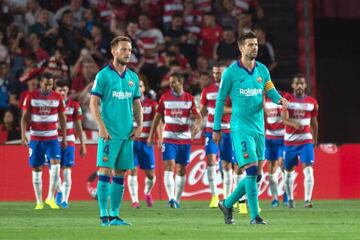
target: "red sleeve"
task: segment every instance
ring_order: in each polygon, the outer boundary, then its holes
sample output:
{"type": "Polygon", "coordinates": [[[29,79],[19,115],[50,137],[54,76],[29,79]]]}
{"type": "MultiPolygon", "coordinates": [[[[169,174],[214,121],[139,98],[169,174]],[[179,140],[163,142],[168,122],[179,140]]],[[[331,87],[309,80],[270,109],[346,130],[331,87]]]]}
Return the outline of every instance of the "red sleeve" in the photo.
{"type": "Polygon", "coordinates": [[[79,104],[80,103],[74,102],[74,120],[81,120],[83,119],[83,115],[82,110],[79,104]]]}
{"type": "Polygon", "coordinates": [[[204,89],[201,94],[200,103],[204,106],[206,106],[207,102],[207,101],[206,97],[207,93],[206,89],[204,89]]]}
{"type": "Polygon", "coordinates": [[[165,109],[163,97],[161,97],[159,103],[157,110],[157,112],[163,115],[164,115],[164,111],[165,109]]]}
{"type": "Polygon", "coordinates": [[[314,107],[313,111],[311,113],[311,117],[317,117],[318,115],[318,110],[319,106],[316,100],[314,99],[313,101],[314,107]]]}
{"type": "Polygon", "coordinates": [[[58,108],[58,112],[61,113],[65,112],[65,103],[63,99],[59,94],[58,97],[60,102],[58,108]]]}
{"type": "Polygon", "coordinates": [[[31,105],[30,105],[32,97],[31,93],[30,95],[29,93],[24,99],[24,100],[22,104],[22,110],[29,111],[30,111],[31,105]]]}

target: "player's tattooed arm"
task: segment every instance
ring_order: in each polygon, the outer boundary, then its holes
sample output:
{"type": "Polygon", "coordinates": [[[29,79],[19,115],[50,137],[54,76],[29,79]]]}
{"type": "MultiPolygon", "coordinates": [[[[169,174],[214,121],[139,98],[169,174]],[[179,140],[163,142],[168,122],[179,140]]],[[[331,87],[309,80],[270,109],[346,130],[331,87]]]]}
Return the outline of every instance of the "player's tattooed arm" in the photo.
{"type": "Polygon", "coordinates": [[[66,133],[66,116],[64,112],[62,112],[58,114],[60,126],[61,128],[62,138],[63,136],[62,141],[62,147],[66,147],[67,146],[66,133]]]}

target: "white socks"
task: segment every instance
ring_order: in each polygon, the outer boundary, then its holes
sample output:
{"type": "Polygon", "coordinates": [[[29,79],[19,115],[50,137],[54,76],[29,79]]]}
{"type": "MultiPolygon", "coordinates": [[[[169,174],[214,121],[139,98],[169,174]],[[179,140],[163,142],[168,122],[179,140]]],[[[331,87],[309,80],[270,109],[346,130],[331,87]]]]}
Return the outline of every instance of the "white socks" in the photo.
{"type": "Polygon", "coordinates": [[[274,200],[278,200],[278,174],[275,172],[274,174],[270,174],[268,175],[269,177],[269,186],[271,193],[272,197],[274,200]]]}
{"type": "Polygon", "coordinates": [[[207,169],[207,175],[210,189],[211,193],[212,196],[217,195],[216,190],[216,165],[214,166],[208,166],[207,169]]]}
{"type": "Polygon", "coordinates": [[[49,190],[47,199],[52,199],[54,198],[54,194],[57,187],[58,182],[60,174],[60,164],[51,164],[49,175],[50,174],[49,190]]]}
{"type": "Polygon", "coordinates": [[[174,184],[175,186],[174,179],[174,175],[172,171],[164,171],[164,180],[166,192],[168,196],[169,200],[173,199],[175,198],[174,189],[174,184]]]}
{"type": "Polygon", "coordinates": [[[290,172],[289,172],[285,170],[284,177],[285,179],[284,184],[285,190],[288,196],[289,200],[294,200],[294,171],[290,172]]]}
{"type": "Polygon", "coordinates": [[[139,202],[138,197],[138,183],[137,176],[128,175],[127,180],[130,196],[133,203],[135,202],[139,202]]]}
{"type": "Polygon", "coordinates": [[[183,176],[176,175],[175,178],[175,201],[179,203],[185,186],[186,177],[185,175],[183,176]]]}
{"type": "Polygon", "coordinates": [[[150,195],[152,189],[155,184],[156,178],[154,175],[153,179],[149,179],[148,177],[145,177],[145,184],[144,191],[145,195],[150,195]]]}
{"type": "Polygon", "coordinates": [[[232,172],[233,170],[231,169],[227,171],[225,170],[223,171],[224,175],[223,184],[223,196],[225,200],[229,195],[230,195],[232,187],[232,179],[233,181],[232,172]]]}
{"type": "Polygon", "coordinates": [[[32,172],[32,178],[33,186],[35,194],[37,204],[41,204],[43,203],[42,198],[42,171],[37,172],[33,171],[32,172]]]}
{"type": "Polygon", "coordinates": [[[310,166],[303,168],[304,178],[304,200],[307,201],[311,201],[313,188],[314,186],[314,181],[313,168],[310,166]]]}
{"type": "Polygon", "coordinates": [[[64,180],[62,185],[63,195],[63,201],[67,203],[68,203],[68,201],[71,189],[72,182],[71,173],[71,169],[69,168],[65,168],[63,171],[63,176],[64,180]]]}

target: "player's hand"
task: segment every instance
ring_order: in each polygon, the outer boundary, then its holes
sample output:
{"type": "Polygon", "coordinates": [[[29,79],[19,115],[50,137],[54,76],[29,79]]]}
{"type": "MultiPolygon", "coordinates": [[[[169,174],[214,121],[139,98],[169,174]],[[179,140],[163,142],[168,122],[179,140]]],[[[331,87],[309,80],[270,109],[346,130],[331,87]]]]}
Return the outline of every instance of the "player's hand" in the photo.
{"type": "Polygon", "coordinates": [[[221,131],[213,131],[212,136],[213,140],[216,144],[220,144],[219,143],[221,139],[221,131]]]}
{"type": "Polygon", "coordinates": [[[85,157],[87,152],[86,147],[85,143],[84,145],[83,143],[80,148],[80,155],[81,157],[85,157]]]}
{"type": "Polygon", "coordinates": [[[196,135],[200,130],[200,126],[194,125],[193,127],[192,125],[191,132],[191,139],[195,139],[194,138],[196,135]]]}
{"type": "Polygon", "coordinates": [[[288,106],[288,100],[284,98],[281,98],[279,101],[279,102],[282,106],[284,111],[285,110],[286,110],[288,106]]]}
{"type": "Polygon", "coordinates": [[[159,149],[161,149],[163,144],[163,140],[162,139],[158,139],[157,145],[159,149]]]}
{"type": "Polygon", "coordinates": [[[111,139],[111,137],[108,132],[105,126],[103,126],[99,128],[99,137],[103,138],[105,142],[111,139]]]}
{"type": "Polygon", "coordinates": [[[26,147],[28,147],[28,140],[26,136],[22,136],[21,141],[22,145],[26,147]]]}
{"type": "Polygon", "coordinates": [[[61,146],[64,150],[66,148],[68,144],[67,143],[66,137],[65,139],[64,137],[61,143],[61,146]]]}
{"type": "Polygon", "coordinates": [[[148,146],[152,146],[154,143],[153,138],[150,136],[148,136],[147,140],[147,144],[148,146]]]}
{"type": "Polygon", "coordinates": [[[292,125],[295,125],[293,127],[297,130],[303,130],[304,128],[304,126],[299,123],[296,122],[292,125]]]}
{"type": "Polygon", "coordinates": [[[140,126],[136,127],[135,127],[132,132],[130,136],[130,138],[132,138],[134,140],[139,137],[142,131],[142,127],[140,126]]]}

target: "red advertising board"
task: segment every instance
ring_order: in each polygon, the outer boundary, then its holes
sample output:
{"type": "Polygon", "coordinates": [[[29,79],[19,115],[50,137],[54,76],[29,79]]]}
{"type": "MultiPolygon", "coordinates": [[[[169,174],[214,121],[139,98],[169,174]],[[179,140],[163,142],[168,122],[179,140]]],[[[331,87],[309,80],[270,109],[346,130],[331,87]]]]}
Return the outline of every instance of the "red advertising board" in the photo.
{"type": "MultiPolygon", "coordinates": [[[[360,166],[359,162],[360,150],[360,144],[347,144],[339,147],[329,144],[317,148],[315,153],[316,157],[314,168],[315,180],[315,185],[313,199],[339,199],[360,198],[360,166]]],[[[34,201],[34,196],[32,184],[31,170],[28,163],[28,150],[24,147],[17,145],[5,145],[0,147],[0,201],[34,201]]],[[[183,199],[210,199],[210,193],[206,173],[205,153],[201,145],[193,145],[190,159],[190,163],[187,169],[187,183],[184,190],[183,199]]],[[[90,176],[94,174],[96,170],[96,145],[87,145],[88,155],[83,160],[76,152],[76,164],[73,169],[73,182],[71,196],[71,200],[89,200],[91,191],[95,189],[96,185],[96,178],[92,179],[90,176]]],[[[163,172],[164,168],[160,153],[156,149],[156,184],[153,190],[153,195],[155,199],[159,199],[166,200],[167,198],[163,182],[163,172]]],[[[295,195],[297,199],[303,199],[303,173],[300,165],[297,170],[295,195]]],[[[260,193],[261,198],[269,198],[267,166],[264,167],[264,176],[260,186],[260,193]]],[[[43,197],[45,198],[47,194],[48,184],[48,169],[45,167],[43,177],[43,197]]],[[[139,176],[139,189],[140,199],[143,199],[144,174],[140,171],[139,176]]],[[[218,192],[221,193],[221,175],[218,170],[218,192]]],[[[279,194],[282,193],[283,180],[279,178],[279,194]]],[[[124,198],[129,199],[127,190],[124,198]]]]}

